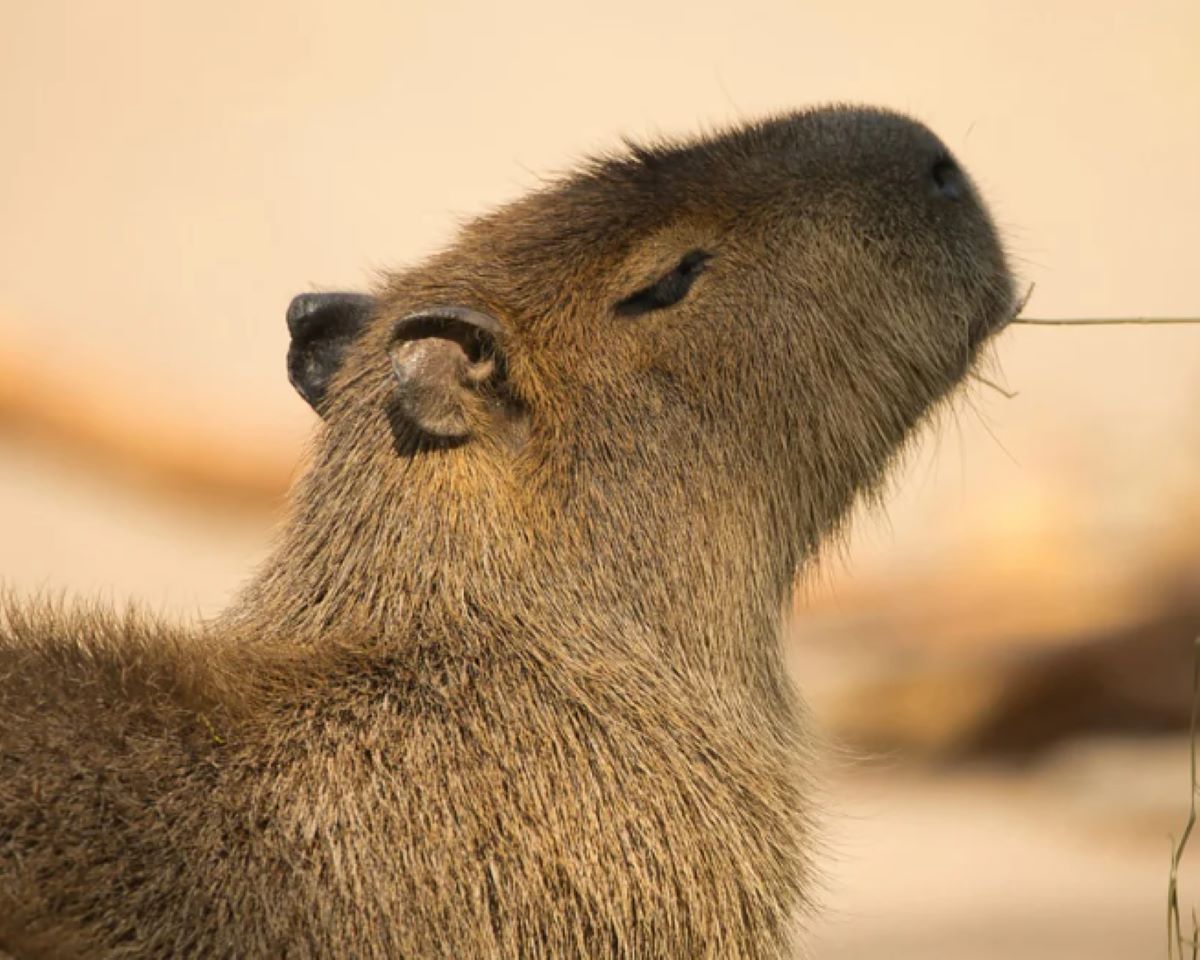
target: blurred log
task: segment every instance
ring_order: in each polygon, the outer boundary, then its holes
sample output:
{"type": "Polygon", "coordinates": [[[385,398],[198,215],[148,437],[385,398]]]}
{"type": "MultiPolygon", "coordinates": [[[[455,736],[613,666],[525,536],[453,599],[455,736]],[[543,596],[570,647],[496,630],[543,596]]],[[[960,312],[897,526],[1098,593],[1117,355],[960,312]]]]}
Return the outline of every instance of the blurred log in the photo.
{"type": "Polygon", "coordinates": [[[1192,668],[1196,637],[1200,636],[1200,606],[1188,602],[1173,608],[1165,608],[1146,619],[1091,638],[1082,638],[1064,648],[1050,650],[1011,667],[995,698],[961,736],[954,752],[963,757],[1027,758],[1062,740],[1086,735],[1121,734],[1148,734],[1187,730],[1193,701],[1192,668]]]}
{"type": "Polygon", "coordinates": [[[1064,740],[1109,734],[1149,734],[1187,730],[1192,706],[1192,668],[1195,639],[1200,635],[1200,596],[1182,592],[1163,601],[1159,607],[1124,624],[1040,645],[1027,642],[987,645],[946,664],[943,656],[922,657],[893,673],[853,685],[836,699],[828,719],[836,735],[858,749],[944,760],[989,759],[1026,761],[1064,740]]]}

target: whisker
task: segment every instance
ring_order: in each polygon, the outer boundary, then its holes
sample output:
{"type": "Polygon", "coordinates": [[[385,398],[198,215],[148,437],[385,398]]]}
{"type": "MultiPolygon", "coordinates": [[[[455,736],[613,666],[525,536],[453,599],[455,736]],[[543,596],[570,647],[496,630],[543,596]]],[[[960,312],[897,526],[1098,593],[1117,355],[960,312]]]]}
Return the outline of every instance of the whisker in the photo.
{"type": "Polygon", "coordinates": [[[1008,399],[1013,399],[1020,395],[1018,392],[1008,390],[991,380],[977,373],[973,372],[969,375],[973,379],[991,388],[1003,396],[1008,399]]]}
{"type": "Polygon", "coordinates": [[[985,417],[971,399],[969,394],[964,394],[964,400],[971,410],[982,427],[1005,455],[1014,465],[1021,466],[1020,462],[1004,444],[999,438],[992,428],[985,417]]]}

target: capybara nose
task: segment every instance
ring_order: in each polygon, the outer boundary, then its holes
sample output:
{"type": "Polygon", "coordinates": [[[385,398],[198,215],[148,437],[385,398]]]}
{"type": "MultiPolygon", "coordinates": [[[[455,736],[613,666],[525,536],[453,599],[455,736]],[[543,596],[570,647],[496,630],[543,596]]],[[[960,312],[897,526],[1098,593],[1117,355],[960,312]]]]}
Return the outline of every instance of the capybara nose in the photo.
{"type": "Polygon", "coordinates": [[[936,195],[951,200],[961,200],[968,192],[966,177],[953,159],[947,154],[943,152],[938,152],[929,168],[928,175],[934,191],[936,195]]]}

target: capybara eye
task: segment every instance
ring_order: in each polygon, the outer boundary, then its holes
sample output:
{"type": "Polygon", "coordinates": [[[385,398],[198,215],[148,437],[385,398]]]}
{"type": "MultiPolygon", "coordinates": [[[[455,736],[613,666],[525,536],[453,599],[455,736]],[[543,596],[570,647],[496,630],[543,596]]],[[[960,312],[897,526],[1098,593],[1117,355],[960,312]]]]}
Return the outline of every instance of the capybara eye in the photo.
{"type": "Polygon", "coordinates": [[[636,315],[671,306],[679,302],[687,295],[695,278],[703,272],[712,254],[699,248],[686,253],[675,268],[654,283],[637,291],[617,304],[616,311],[619,315],[626,316],[636,315]]]}

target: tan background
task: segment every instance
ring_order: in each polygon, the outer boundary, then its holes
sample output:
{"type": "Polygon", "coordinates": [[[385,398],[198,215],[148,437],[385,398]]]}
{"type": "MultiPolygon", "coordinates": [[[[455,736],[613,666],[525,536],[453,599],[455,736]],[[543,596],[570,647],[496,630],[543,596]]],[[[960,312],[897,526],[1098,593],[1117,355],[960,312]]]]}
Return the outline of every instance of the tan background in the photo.
{"type": "MultiPolygon", "coordinates": [[[[299,290],[368,284],[374,270],[411,261],[450,238],[456,220],[510,197],[619,136],[679,132],[824,100],[868,101],[907,110],[936,128],[985,190],[1023,277],[1036,284],[1028,315],[1200,314],[1200,4],[1189,2],[908,3],[550,2],[485,3],[0,2],[0,15],[0,580],[20,590],[82,591],[189,615],[216,611],[265,550],[278,490],[314,421],[283,375],[285,303],[299,290]],[[255,492],[242,498],[178,489],[208,469],[255,492]]],[[[798,678],[831,726],[851,664],[888,662],[864,637],[896,641],[891,649],[1012,647],[1124,622],[1163,577],[1189,582],[1200,541],[1200,328],[1055,330],[1018,327],[998,341],[996,374],[1017,398],[979,389],[926,438],[901,476],[887,516],[862,517],[850,550],[805,591],[795,639],[798,678]]],[[[1167,827],[1186,802],[1186,758],[1179,738],[1070,743],[1032,770],[932,772],[877,764],[833,776],[829,916],[818,933],[818,956],[1003,957],[1160,955],[1167,827]]]]}

